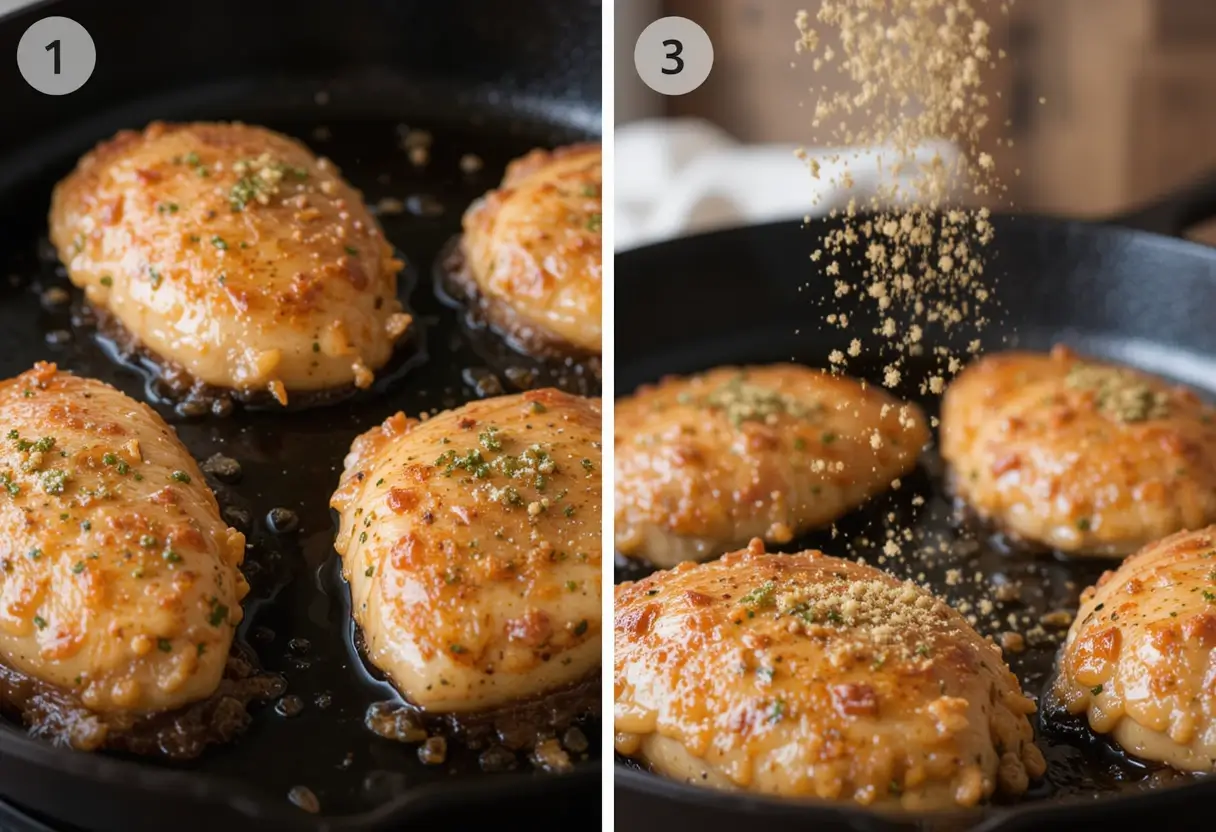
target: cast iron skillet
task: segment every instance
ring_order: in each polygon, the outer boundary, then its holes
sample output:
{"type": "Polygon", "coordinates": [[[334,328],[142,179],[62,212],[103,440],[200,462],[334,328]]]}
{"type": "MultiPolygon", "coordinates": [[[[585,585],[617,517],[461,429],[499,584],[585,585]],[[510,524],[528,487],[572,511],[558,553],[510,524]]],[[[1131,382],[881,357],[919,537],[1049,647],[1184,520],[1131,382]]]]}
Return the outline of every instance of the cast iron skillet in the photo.
{"type": "Polygon", "coordinates": [[[433,259],[459,226],[460,211],[499,179],[506,161],[532,148],[596,137],[600,132],[601,11],[597,4],[552,0],[506,3],[449,0],[445,2],[214,0],[204,5],[145,0],[105,3],[66,0],[37,6],[0,20],[0,54],[14,55],[19,37],[33,21],[51,14],[70,16],[90,30],[99,54],[95,75],[80,91],[58,99],[31,91],[11,66],[0,78],[0,374],[12,376],[41,358],[114,384],[139,399],[157,392],[136,369],[115,364],[81,325],[78,294],[67,306],[45,305],[46,289],[66,284],[43,242],[51,186],[96,141],[155,119],[237,119],[282,129],[332,158],[372,204],[388,196],[404,201],[406,212],[381,218],[388,236],[410,265],[400,293],[423,325],[386,380],[368,395],[328,408],[290,413],[238,411],[228,418],[183,418],[160,406],[197,459],[219,451],[240,461],[245,477],[230,487],[212,481],[222,504],[252,518],[247,570],[253,588],[238,638],[268,671],[282,675],[304,710],[294,718],[277,714],[273,702],[255,708],[251,730],[231,746],[213,748],[191,765],[176,765],[71,752],[32,740],[14,722],[0,721],[0,796],[52,828],[89,830],[390,829],[422,823],[527,822],[547,827],[563,816],[599,817],[599,720],[580,726],[590,743],[568,775],[539,774],[523,758],[513,773],[483,774],[476,753],[451,750],[446,765],[425,767],[412,747],[376,737],[362,726],[367,704],[394,697],[390,688],[367,671],[352,645],[347,591],[337,574],[328,501],[351,438],[399,409],[410,413],[454,406],[532,375],[579,392],[598,393],[598,380],[576,368],[539,367],[502,349],[494,336],[468,328],[462,314],[438,302],[430,277],[433,259]],[[405,129],[425,129],[435,136],[428,165],[415,168],[399,143],[405,129]],[[263,518],[274,507],[290,508],[301,520],[298,532],[273,535],[263,518]],[[309,815],[286,800],[293,786],[306,786],[319,797],[321,814],[309,815]],[[459,158],[471,152],[485,162],[477,173],[463,173],[459,158]]]}
{"type": "MultiPolygon", "coordinates": [[[[1216,331],[1210,316],[1216,305],[1216,250],[1170,236],[1214,212],[1216,188],[1209,182],[1106,225],[1011,214],[997,217],[988,275],[997,278],[998,312],[981,334],[984,352],[1012,347],[1046,348],[1057,342],[1147,368],[1216,396],[1216,331]],[[1130,230],[1133,223],[1162,233],[1130,230]]],[[[616,348],[616,388],[621,395],[667,374],[692,372],[720,364],[794,360],[824,367],[828,353],[877,325],[872,303],[854,310],[848,332],[822,326],[824,278],[814,272],[808,256],[830,220],[808,226],[788,221],[674,240],[616,254],[617,331],[631,333],[616,348]]],[[[1154,824],[1171,829],[1199,828],[1216,798],[1216,779],[1197,781],[1137,763],[1094,739],[1076,722],[1051,716],[1035,727],[1050,767],[1047,778],[1016,803],[967,812],[923,816],[875,814],[856,807],[725,794],[657,778],[618,756],[615,768],[615,811],[619,828],[729,830],[748,824],[771,830],[855,830],[938,829],[1029,830],[1095,828],[1103,822],[1154,824]]],[[[945,570],[977,571],[1023,583],[1020,601],[996,604],[995,615],[1028,614],[1034,619],[1051,610],[1076,607],[1078,593],[1109,563],[1069,562],[1049,554],[1020,553],[960,521],[942,487],[940,462],[931,449],[899,491],[875,500],[837,525],[843,535],[814,534],[778,548],[784,552],[816,548],[849,557],[845,542],[870,530],[882,532],[881,518],[895,511],[897,528],[911,526],[948,545],[949,555],[886,567],[904,577],[922,569],[935,590],[951,600],[977,602],[970,582],[948,586],[945,570]],[[918,493],[927,501],[920,510],[910,504],[918,493]]],[[[1058,639],[1043,638],[1009,660],[1027,692],[1039,696],[1048,684],[1058,639]]],[[[636,579],[646,572],[617,558],[616,580],[636,579]]],[[[850,371],[881,382],[880,368],[850,365],[850,371]]],[[[910,388],[897,391],[936,412],[936,405],[910,388]]],[[[970,328],[949,346],[959,349],[977,333],[970,328]]],[[[985,624],[993,616],[981,616],[981,633],[1008,629],[985,624]]],[[[872,557],[878,552],[862,543],[852,553],[872,557]]]]}

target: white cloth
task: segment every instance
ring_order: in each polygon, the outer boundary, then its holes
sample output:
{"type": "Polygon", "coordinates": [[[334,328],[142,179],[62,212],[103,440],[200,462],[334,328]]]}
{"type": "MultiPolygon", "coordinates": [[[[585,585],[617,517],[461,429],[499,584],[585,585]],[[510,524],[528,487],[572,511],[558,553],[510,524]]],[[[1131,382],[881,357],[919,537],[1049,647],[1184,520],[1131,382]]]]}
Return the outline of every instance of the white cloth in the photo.
{"type": "MultiPolygon", "coordinates": [[[[819,178],[812,178],[806,161],[794,156],[799,146],[778,144],[742,145],[711,123],[697,119],[650,119],[618,126],[614,141],[615,226],[614,247],[618,251],[656,241],[725,227],[823,215],[856,197],[859,205],[867,204],[879,185],[889,188],[893,180],[882,168],[882,160],[897,161],[893,149],[860,150],[835,148],[806,148],[807,155],[821,163],[819,178]],[[854,181],[851,188],[835,186],[829,182],[846,168],[854,181]]],[[[927,162],[938,153],[948,166],[955,162],[958,150],[944,142],[924,145],[915,152],[916,161],[927,162]]],[[[907,165],[909,177],[915,165],[907,165]]]]}

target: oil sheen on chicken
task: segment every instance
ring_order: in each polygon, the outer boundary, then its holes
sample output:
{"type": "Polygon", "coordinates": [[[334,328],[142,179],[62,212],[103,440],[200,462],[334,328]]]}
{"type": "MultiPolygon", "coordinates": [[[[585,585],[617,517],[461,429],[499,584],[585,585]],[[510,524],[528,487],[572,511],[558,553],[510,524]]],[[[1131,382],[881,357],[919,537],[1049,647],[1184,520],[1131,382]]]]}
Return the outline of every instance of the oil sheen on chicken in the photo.
{"type": "Polygon", "coordinates": [[[600,355],[602,343],[601,301],[602,249],[601,147],[597,144],[581,144],[551,151],[537,150],[511,163],[500,186],[474,203],[464,215],[463,265],[458,276],[467,295],[475,297],[487,319],[519,348],[528,353],[600,355]]]}
{"type": "Polygon", "coordinates": [[[599,672],[601,619],[601,418],[599,401],[548,389],[478,401],[419,422],[398,413],[355,440],[331,504],[341,515],[337,544],[368,657],[413,704],[435,713],[488,712],[585,681],[599,672]]]}
{"type": "Polygon", "coordinates": [[[1064,646],[1052,696],[1073,714],[1084,714],[1095,733],[1108,735],[1129,754],[1147,760],[1162,762],[1182,771],[1216,773],[1216,526],[1177,534],[1146,546],[1083,592],[1079,609],[1064,646]]]}
{"type": "Polygon", "coordinates": [[[1216,522],[1216,410],[1189,390],[1135,369],[1081,357],[1063,346],[1048,353],[1013,352],[991,355],[964,370],[949,387],[942,403],[941,454],[950,467],[952,488],[976,513],[1016,539],[1076,555],[1122,557],[1163,536],[1216,522]]]}
{"type": "Polygon", "coordinates": [[[615,726],[617,752],[641,760],[659,774],[710,787],[910,809],[931,809],[974,805],[995,794],[1018,795],[1046,768],[1027,717],[1035,710],[994,645],[980,637],[955,610],[913,584],[903,583],[876,569],[818,553],[765,554],[762,541],[754,540],[747,549],[704,564],[688,563],[615,588],[615,726]]]}
{"type": "Polygon", "coordinates": [[[90,151],[53,192],[49,233],[72,282],[83,289],[90,303],[114,319],[160,362],[178,368],[205,385],[244,392],[266,392],[285,405],[290,394],[370,385],[410,323],[397,298],[396,275],[402,267],[359,193],[344,181],[332,162],[317,158],[299,142],[261,127],[222,123],[152,124],[142,131],[124,131],[90,151]]]}
{"type": "Polygon", "coordinates": [[[923,414],[916,405],[903,403],[879,388],[794,363],[751,367],[721,367],[698,375],[668,378],[615,402],[615,540],[619,553],[660,566],[705,559],[746,544],[754,536],[780,545],[813,528],[827,524],[890,487],[893,481],[912,470],[929,435],[923,414]]]}
{"type": "Polygon", "coordinates": [[[58,371],[54,364],[42,364],[0,386],[0,528],[0,656],[11,670],[69,693],[94,712],[152,713],[172,710],[209,696],[220,684],[247,587],[238,568],[244,558],[244,536],[221,521],[218,505],[196,464],[169,426],[153,410],[103,383],[58,371]]]}

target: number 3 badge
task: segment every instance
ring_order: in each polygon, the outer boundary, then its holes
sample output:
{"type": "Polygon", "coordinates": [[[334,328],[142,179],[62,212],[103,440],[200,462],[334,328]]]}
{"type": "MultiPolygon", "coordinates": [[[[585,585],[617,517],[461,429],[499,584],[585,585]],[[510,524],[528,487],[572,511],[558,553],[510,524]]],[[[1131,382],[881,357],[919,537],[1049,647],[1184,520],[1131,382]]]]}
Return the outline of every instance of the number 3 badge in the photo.
{"type": "Polygon", "coordinates": [[[697,23],[682,17],[665,17],[650,23],[638,38],[634,53],[635,66],[639,76],[650,88],[664,95],[684,95],[700,87],[708,77],[713,63],[713,46],[707,34],[697,23]]]}

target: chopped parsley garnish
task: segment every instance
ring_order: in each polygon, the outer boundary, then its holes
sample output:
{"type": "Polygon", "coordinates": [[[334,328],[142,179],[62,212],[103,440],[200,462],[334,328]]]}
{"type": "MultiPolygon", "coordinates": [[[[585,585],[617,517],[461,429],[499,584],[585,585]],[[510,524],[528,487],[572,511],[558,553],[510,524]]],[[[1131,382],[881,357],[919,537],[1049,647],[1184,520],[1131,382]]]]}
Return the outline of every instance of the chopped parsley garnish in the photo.
{"type": "Polygon", "coordinates": [[[33,622],[39,630],[45,629],[47,626],[47,621],[40,616],[36,615],[33,618],[33,622]]]}
{"type": "Polygon", "coordinates": [[[775,593],[777,588],[775,583],[769,581],[747,593],[740,599],[740,603],[748,606],[757,607],[764,607],[769,605],[773,602],[775,593]]]}
{"type": "Polygon", "coordinates": [[[229,614],[229,609],[226,605],[218,603],[218,599],[213,598],[211,612],[208,620],[212,627],[217,627],[226,622],[229,614]]]}
{"type": "Polygon", "coordinates": [[[99,281],[102,286],[108,287],[112,287],[113,283],[112,277],[107,275],[108,276],[102,276],[99,281]]]}
{"type": "Polygon", "coordinates": [[[256,177],[246,175],[240,178],[229,192],[229,202],[233,211],[240,211],[244,209],[248,202],[256,198],[259,188],[258,184],[260,180],[256,177]]]}
{"type": "Polygon", "coordinates": [[[1216,594],[1209,590],[1205,590],[1201,593],[1204,600],[1210,603],[1216,603],[1216,594]]]}
{"type": "Polygon", "coordinates": [[[171,564],[182,562],[182,557],[178,553],[171,549],[167,549],[163,552],[162,556],[165,561],[171,564]]]}
{"type": "Polygon", "coordinates": [[[375,569],[374,566],[369,566],[365,571],[364,575],[371,578],[374,574],[375,569]]]}
{"type": "Polygon", "coordinates": [[[352,246],[345,246],[344,250],[348,255],[353,256],[357,256],[359,253],[358,249],[352,246]]]}
{"type": "Polygon", "coordinates": [[[770,713],[770,722],[776,723],[782,719],[786,711],[786,705],[783,699],[776,699],[773,704],[770,713]]]}
{"type": "Polygon", "coordinates": [[[588,628],[588,620],[583,619],[578,621],[573,630],[575,636],[581,636],[587,632],[588,628]]]}
{"type": "Polygon", "coordinates": [[[1088,517],[1082,517],[1077,519],[1076,524],[1077,529],[1083,532],[1089,531],[1091,528],[1091,519],[1088,517]]]}
{"type": "Polygon", "coordinates": [[[591,460],[586,458],[581,459],[581,464],[584,470],[590,474],[594,470],[594,466],[591,460]]]}
{"type": "Polygon", "coordinates": [[[458,469],[464,469],[477,478],[482,479],[489,477],[491,473],[491,467],[478,450],[474,449],[460,456],[454,451],[447,451],[436,460],[436,466],[445,466],[444,474],[450,476],[458,469]]]}
{"type": "Polygon", "coordinates": [[[450,651],[455,654],[462,654],[467,652],[466,648],[459,644],[450,644],[450,651]]]}
{"type": "Polygon", "coordinates": [[[498,434],[498,429],[493,426],[479,434],[479,441],[483,448],[489,451],[501,451],[503,446],[500,438],[498,434]]]}
{"type": "Polygon", "coordinates": [[[228,250],[228,243],[221,237],[216,235],[211,238],[211,242],[214,247],[221,250],[228,250]]]}
{"type": "Polygon", "coordinates": [[[602,229],[602,214],[598,213],[593,213],[588,218],[586,224],[587,230],[594,232],[600,232],[602,229]]]}
{"type": "Polygon", "coordinates": [[[1098,685],[1090,688],[1091,695],[1095,696],[1100,695],[1103,691],[1103,685],[1098,685]]]}
{"type": "Polygon", "coordinates": [[[189,474],[181,470],[175,470],[170,474],[170,478],[175,481],[180,483],[187,484],[191,483],[191,478],[189,474]]]}
{"type": "Polygon", "coordinates": [[[79,561],[72,565],[71,571],[75,574],[79,574],[83,572],[86,566],[83,561],[79,561]]]}
{"type": "Polygon", "coordinates": [[[43,553],[40,548],[33,548],[26,554],[30,559],[35,561],[40,559],[43,553]]]}
{"type": "Polygon", "coordinates": [[[170,639],[164,638],[158,638],[157,642],[157,646],[160,651],[168,653],[172,651],[172,643],[170,639]]]}

